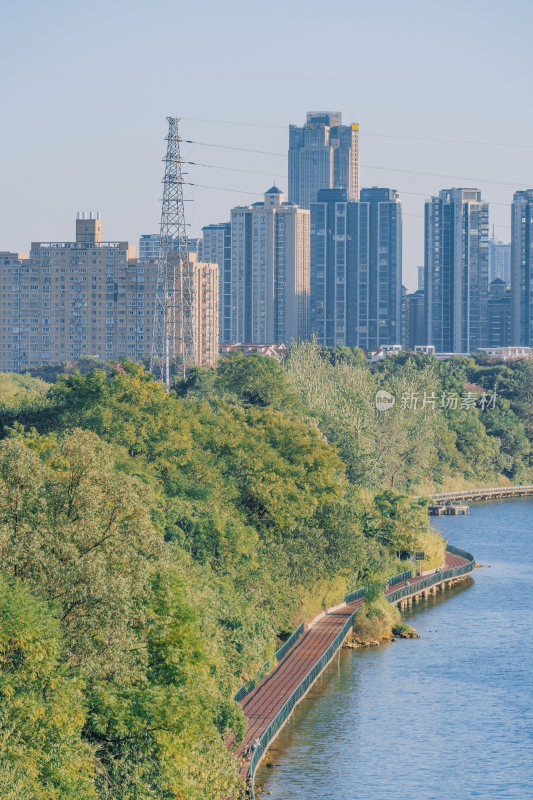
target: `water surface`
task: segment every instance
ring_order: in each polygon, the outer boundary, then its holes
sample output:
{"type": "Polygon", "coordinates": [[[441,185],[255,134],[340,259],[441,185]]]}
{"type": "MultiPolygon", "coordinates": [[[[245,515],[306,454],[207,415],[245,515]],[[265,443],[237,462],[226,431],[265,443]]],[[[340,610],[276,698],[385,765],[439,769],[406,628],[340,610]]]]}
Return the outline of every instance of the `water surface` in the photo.
{"type": "Polygon", "coordinates": [[[384,800],[388,798],[414,798],[418,800],[533,799],[533,498],[474,505],[467,517],[435,518],[435,524],[450,542],[471,552],[486,567],[476,570],[474,581],[419,604],[406,619],[421,635],[420,640],[402,640],[374,649],[341,651],[302,701],[265,758],[274,765],[258,770],[256,784],[264,791],[258,795],[276,800],[384,800]]]}

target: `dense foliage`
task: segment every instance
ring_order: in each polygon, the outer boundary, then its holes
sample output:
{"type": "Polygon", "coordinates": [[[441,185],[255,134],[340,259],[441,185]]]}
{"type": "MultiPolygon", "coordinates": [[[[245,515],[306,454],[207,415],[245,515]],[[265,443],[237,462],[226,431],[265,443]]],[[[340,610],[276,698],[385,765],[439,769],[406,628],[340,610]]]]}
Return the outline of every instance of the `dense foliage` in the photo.
{"type": "Polygon", "coordinates": [[[423,548],[437,565],[442,559],[443,542],[428,533],[425,506],[396,491],[453,480],[529,479],[533,380],[529,364],[487,365],[464,359],[440,364],[431,358],[391,359],[371,368],[356,350],[324,351],[311,344],[294,348],[286,364],[258,356],[230,356],[215,370],[194,370],[168,396],[141,366],[129,363],[49,378],[53,386],[25,376],[3,376],[0,408],[0,796],[49,800],[161,800],[225,798],[237,792],[236,766],[224,740],[244,734],[244,720],[232,696],[302,619],[339,600],[346,590],[393,573],[414,548],[423,548]],[[464,391],[468,382],[498,391],[500,401],[493,410],[394,409],[378,413],[373,403],[378,388],[394,393],[464,391]]]}
{"type": "Polygon", "coordinates": [[[377,490],[385,486],[413,493],[466,484],[483,485],[493,482],[524,482],[533,479],[533,362],[528,359],[486,364],[486,357],[467,358],[458,356],[442,362],[430,355],[402,353],[369,365],[357,349],[341,348],[334,350],[323,349],[312,343],[305,343],[292,349],[287,364],[287,370],[305,406],[318,420],[329,440],[337,444],[351,480],[377,490]],[[384,390],[394,397],[394,407],[379,411],[376,407],[376,394],[384,390]]]}

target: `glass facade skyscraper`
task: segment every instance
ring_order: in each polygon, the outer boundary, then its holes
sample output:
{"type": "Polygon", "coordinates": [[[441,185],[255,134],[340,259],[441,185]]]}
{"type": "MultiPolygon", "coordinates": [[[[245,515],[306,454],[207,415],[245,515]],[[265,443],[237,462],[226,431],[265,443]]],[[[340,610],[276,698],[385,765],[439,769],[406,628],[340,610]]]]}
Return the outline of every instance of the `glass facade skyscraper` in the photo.
{"type": "Polygon", "coordinates": [[[487,345],[488,259],[488,204],[482,201],[480,190],[468,188],[453,188],[440,191],[439,196],[426,201],[425,208],[425,284],[427,343],[435,346],[437,352],[469,353],[487,345]]]}
{"type": "Polygon", "coordinates": [[[401,333],[402,218],[399,195],[395,190],[374,187],[362,190],[360,202],[348,200],[346,189],[319,190],[317,202],[311,204],[311,327],[319,342],[327,346],[358,346],[367,351],[375,350],[381,345],[400,344],[401,333]]]}
{"type": "Polygon", "coordinates": [[[289,201],[307,209],[317,200],[317,193],[322,189],[342,188],[346,190],[348,200],[357,200],[359,196],[359,128],[358,124],[342,125],[342,116],[340,112],[308,112],[306,124],[302,126],[290,125],[289,132],[288,172],[289,180],[289,201]]]}
{"type": "Polygon", "coordinates": [[[511,244],[495,240],[494,233],[489,242],[489,284],[499,278],[505,282],[503,283],[510,284],[511,244]]]}
{"type": "Polygon", "coordinates": [[[512,345],[533,346],[533,189],[515,192],[512,207],[511,277],[512,315],[512,345]]]}

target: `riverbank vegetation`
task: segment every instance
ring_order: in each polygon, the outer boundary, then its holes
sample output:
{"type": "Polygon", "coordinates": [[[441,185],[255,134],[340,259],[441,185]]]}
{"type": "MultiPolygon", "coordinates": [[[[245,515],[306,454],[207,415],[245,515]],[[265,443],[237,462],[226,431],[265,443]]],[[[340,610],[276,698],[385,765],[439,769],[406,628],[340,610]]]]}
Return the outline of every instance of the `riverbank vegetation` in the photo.
{"type": "Polygon", "coordinates": [[[24,796],[54,800],[162,800],[226,798],[237,790],[236,766],[223,741],[230,735],[243,736],[244,720],[232,696],[302,620],[341,600],[344,592],[410,567],[409,553],[422,548],[436,565],[442,561],[444,542],[428,532],[425,502],[408,499],[425,480],[442,487],[448,479],[517,481],[530,475],[531,407],[528,371],[460,361],[446,367],[425,358],[394,360],[370,368],[357,351],[326,351],[311,344],[295,347],[285,365],[259,356],[226,358],[216,370],[194,370],[167,395],[141,366],[128,362],[56,377],[4,376],[0,398],[0,794],[10,800],[24,796]],[[457,415],[426,407],[411,414],[398,403],[391,414],[374,409],[375,391],[463,389],[469,381],[501,391],[502,404],[487,418],[479,410],[457,415]]]}
{"type": "Polygon", "coordinates": [[[384,640],[392,638],[393,630],[401,625],[401,614],[395,605],[388,602],[380,587],[377,592],[368,595],[355,617],[353,626],[352,639],[354,643],[364,646],[378,644],[384,640]]]}

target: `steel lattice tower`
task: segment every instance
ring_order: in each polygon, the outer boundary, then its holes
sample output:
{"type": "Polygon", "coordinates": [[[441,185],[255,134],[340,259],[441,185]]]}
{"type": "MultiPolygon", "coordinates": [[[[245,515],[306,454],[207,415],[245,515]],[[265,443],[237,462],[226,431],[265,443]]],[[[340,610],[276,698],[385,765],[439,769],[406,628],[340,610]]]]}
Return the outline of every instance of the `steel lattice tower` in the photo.
{"type": "Polygon", "coordinates": [[[169,126],[166,155],[163,161],[165,165],[164,175],[157,277],[157,290],[154,317],[150,370],[169,390],[171,375],[181,370],[185,376],[186,368],[195,363],[194,321],[194,273],[188,266],[188,252],[184,210],[182,161],[180,151],[179,118],[167,117],[169,126]]]}

